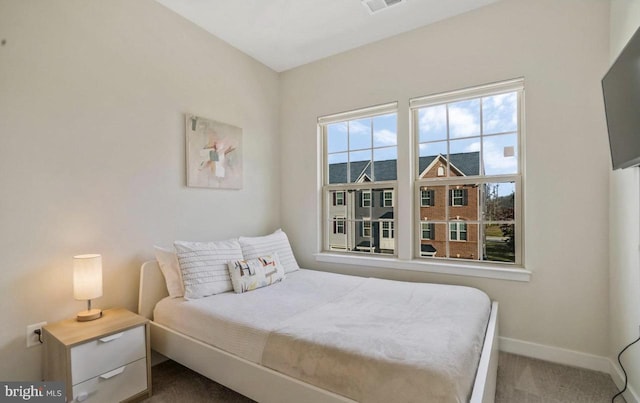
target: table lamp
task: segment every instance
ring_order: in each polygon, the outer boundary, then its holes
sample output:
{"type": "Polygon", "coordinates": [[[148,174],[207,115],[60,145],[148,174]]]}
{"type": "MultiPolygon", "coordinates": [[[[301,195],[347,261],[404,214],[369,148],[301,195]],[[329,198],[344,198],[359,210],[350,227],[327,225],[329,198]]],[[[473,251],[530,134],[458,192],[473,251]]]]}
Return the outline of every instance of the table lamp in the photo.
{"type": "Polygon", "coordinates": [[[77,300],[87,300],[87,310],[78,312],[77,317],[77,321],[89,321],[97,319],[102,316],[102,309],[92,309],[91,304],[91,299],[97,298],[102,296],[102,263],[100,254],[85,254],[79,255],[73,257],[74,277],[74,298],[77,300]]]}

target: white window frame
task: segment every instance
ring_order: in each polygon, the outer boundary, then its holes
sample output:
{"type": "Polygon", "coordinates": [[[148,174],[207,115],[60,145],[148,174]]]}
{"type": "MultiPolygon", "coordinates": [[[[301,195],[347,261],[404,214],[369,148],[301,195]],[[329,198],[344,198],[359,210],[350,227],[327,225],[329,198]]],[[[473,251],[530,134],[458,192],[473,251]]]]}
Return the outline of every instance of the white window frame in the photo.
{"type": "Polygon", "coordinates": [[[432,201],[430,196],[429,195],[431,191],[430,189],[420,189],[420,207],[431,207],[431,203],[432,201]],[[427,196],[424,196],[426,192],[427,196]],[[425,201],[427,201],[426,205],[425,201]]]}
{"type": "Polygon", "coordinates": [[[383,207],[394,207],[394,191],[392,190],[387,190],[383,191],[383,207]],[[390,195],[389,199],[386,195],[390,195]]]}
{"type": "Polygon", "coordinates": [[[451,189],[451,206],[458,207],[464,206],[464,189],[459,189],[453,188],[455,189],[451,189]],[[459,192],[459,196],[455,196],[457,192],[459,192]]]}
{"type": "Polygon", "coordinates": [[[368,207],[372,207],[372,194],[370,190],[366,190],[361,192],[361,206],[359,207],[364,207],[364,208],[368,207]],[[367,196],[365,199],[365,195],[367,196]]]}
{"type": "Polygon", "coordinates": [[[420,206],[423,207],[429,207],[430,205],[430,199],[429,194],[430,194],[429,190],[421,189],[420,192],[420,206]]]}
{"type": "MultiPolygon", "coordinates": [[[[396,114],[396,122],[398,113],[398,102],[393,102],[387,104],[331,115],[318,118],[318,131],[321,137],[321,144],[323,156],[323,166],[322,175],[323,209],[321,229],[322,248],[323,254],[335,250],[330,247],[328,225],[331,221],[329,207],[325,204],[329,201],[327,195],[336,190],[348,192],[353,191],[370,192],[370,206],[359,206],[367,208],[373,208],[373,191],[377,189],[386,190],[390,189],[394,194],[397,188],[397,180],[389,181],[355,182],[355,178],[347,178],[348,183],[328,184],[329,172],[327,145],[327,127],[331,124],[391,114],[396,114]]],[[[350,216],[351,212],[347,207],[346,227],[354,228],[357,218],[350,216]]],[[[374,248],[368,248],[371,256],[379,256],[384,254],[374,253],[374,248]]],[[[385,253],[384,257],[397,256],[397,246],[393,254],[385,253]]],[[[392,221],[394,230],[397,226],[395,217],[392,221]]],[[[363,250],[353,245],[353,251],[363,250]]],[[[368,254],[358,253],[357,256],[369,256],[368,254]]],[[[377,149],[372,141],[372,150],[377,149]]],[[[343,253],[348,255],[350,250],[343,253]]],[[[357,203],[356,199],[350,202],[357,203]]],[[[361,204],[365,204],[363,198],[361,204]]]]}
{"type": "Polygon", "coordinates": [[[380,220],[381,229],[380,230],[381,234],[381,238],[388,239],[395,239],[395,232],[394,221],[390,220],[380,220]],[[387,232],[387,236],[384,235],[385,231],[387,232]]]}
{"type": "Polygon", "coordinates": [[[371,221],[366,219],[361,222],[362,230],[362,237],[371,238],[372,236],[372,228],[371,221]]]}
{"type": "MultiPolygon", "coordinates": [[[[319,252],[314,255],[318,262],[332,264],[364,266],[385,270],[394,269],[436,273],[525,282],[530,280],[531,272],[525,268],[524,234],[525,228],[523,220],[524,214],[524,148],[525,142],[524,105],[524,79],[508,81],[425,97],[411,99],[409,103],[409,114],[426,102],[446,101],[452,97],[471,98],[507,92],[513,88],[518,88],[519,94],[518,112],[519,126],[519,134],[517,151],[519,160],[518,175],[481,178],[474,177],[473,181],[463,178],[457,183],[451,182],[450,186],[472,184],[479,186],[485,183],[506,182],[514,182],[518,190],[515,195],[516,221],[516,264],[510,264],[488,261],[477,261],[453,259],[424,258],[420,256],[430,257],[431,253],[420,254],[420,226],[415,217],[419,217],[421,201],[419,191],[420,187],[415,169],[417,154],[409,151],[419,145],[414,119],[406,119],[406,105],[397,111],[397,103],[393,103],[398,120],[398,177],[401,181],[400,190],[397,181],[380,185],[365,184],[360,189],[388,188],[391,184],[399,193],[393,203],[402,208],[414,208],[414,214],[395,214],[396,230],[400,221],[400,232],[396,235],[401,244],[396,246],[396,256],[382,256],[377,254],[332,252],[326,249],[328,232],[323,229],[327,224],[326,185],[322,187],[322,195],[317,198],[322,208],[322,214],[318,219],[318,224],[323,231],[318,246],[319,252]],[[402,139],[403,118],[410,122],[409,127],[413,144],[408,144],[402,139]],[[407,189],[412,189],[413,195],[405,195],[407,189]],[[407,226],[413,227],[407,235],[407,226]],[[407,245],[407,241],[412,241],[412,245],[407,245]]],[[[360,118],[362,110],[318,118],[318,132],[324,161],[326,161],[326,150],[322,142],[326,138],[322,126],[328,122],[335,122],[360,118]]],[[[324,167],[319,173],[319,183],[325,183],[323,179],[328,177],[327,166],[324,162],[324,167]]],[[[434,221],[425,215],[424,219],[437,224],[446,224],[448,221],[434,221]]],[[[445,205],[448,205],[448,185],[444,192],[445,205]]],[[[372,107],[370,113],[374,113],[381,107],[372,107]]],[[[446,175],[447,170],[443,168],[442,174],[446,175]]],[[[436,179],[448,179],[444,176],[436,179]]]]}
{"type": "MultiPolygon", "coordinates": [[[[524,101],[524,79],[516,79],[503,82],[429,96],[411,99],[409,103],[411,114],[415,153],[414,158],[415,166],[419,166],[419,155],[420,143],[418,127],[418,113],[421,108],[445,104],[511,92],[516,92],[518,96],[517,108],[518,128],[517,134],[518,142],[518,162],[516,174],[500,175],[482,175],[470,177],[441,177],[422,179],[417,176],[414,182],[414,200],[420,200],[420,191],[422,187],[438,186],[446,188],[446,198],[452,197],[456,189],[463,191],[462,186],[473,184],[479,186],[488,183],[495,183],[512,182],[515,186],[514,214],[515,218],[512,223],[515,227],[515,262],[511,263],[477,260],[470,261],[481,268],[490,266],[516,268],[524,269],[524,221],[523,197],[524,167],[523,161],[524,125],[523,107],[524,101]]],[[[416,204],[413,222],[416,234],[414,245],[414,257],[424,257],[420,250],[420,223],[423,219],[420,215],[421,202],[416,204]]],[[[464,242],[464,240],[450,240],[450,230],[448,223],[454,222],[455,217],[449,217],[449,209],[446,209],[446,220],[440,222],[447,224],[447,241],[464,242]]],[[[487,221],[483,221],[478,207],[478,221],[467,221],[467,240],[469,236],[469,224],[477,224],[478,232],[487,221]]],[[[464,204],[463,198],[452,198],[451,203],[446,202],[444,206],[458,207],[464,204]]],[[[434,259],[446,261],[456,260],[456,258],[443,256],[434,259]]],[[[481,240],[478,236],[478,248],[480,253],[481,245],[481,240]]],[[[482,165],[482,145],[479,151],[482,165]]]]}
{"type": "Polygon", "coordinates": [[[468,227],[467,222],[460,220],[454,220],[449,222],[449,240],[456,242],[468,242],[468,227]],[[465,234],[465,239],[461,239],[461,234],[465,234]],[[450,236],[453,233],[455,233],[455,237],[450,236]],[[455,229],[451,229],[453,225],[455,229]],[[464,225],[464,230],[461,229],[464,225]]]}
{"type": "Polygon", "coordinates": [[[344,217],[337,217],[334,219],[335,225],[335,229],[333,233],[336,234],[346,235],[346,221],[344,217]],[[342,231],[340,231],[340,228],[342,228],[342,231]]]}
{"type": "MultiPolygon", "coordinates": [[[[424,221],[419,224],[421,224],[420,239],[423,240],[433,240],[433,235],[430,230],[430,227],[433,223],[429,222],[424,222],[424,221]],[[427,230],[431,236],[425,239],[424,234],[427,230]],[[424,228],[425,224],[429,229],[425,230],[424,228]]],[[[424,254],[421,250],[421,254],[423,254],[424,256],[424,254]]]]}

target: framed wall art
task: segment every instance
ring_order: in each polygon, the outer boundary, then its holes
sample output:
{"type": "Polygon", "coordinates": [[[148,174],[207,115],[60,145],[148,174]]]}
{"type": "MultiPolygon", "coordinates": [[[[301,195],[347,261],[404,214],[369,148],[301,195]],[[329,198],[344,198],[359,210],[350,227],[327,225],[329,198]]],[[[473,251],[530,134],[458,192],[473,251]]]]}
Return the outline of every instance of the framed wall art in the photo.
{"type": "Polygon", "coordinates": [[[186,114],[186,120],[187,186],[192,187],[227,189],[242,189],[243,182],[242,129],[235,126],[190,114],[186,114]]]}

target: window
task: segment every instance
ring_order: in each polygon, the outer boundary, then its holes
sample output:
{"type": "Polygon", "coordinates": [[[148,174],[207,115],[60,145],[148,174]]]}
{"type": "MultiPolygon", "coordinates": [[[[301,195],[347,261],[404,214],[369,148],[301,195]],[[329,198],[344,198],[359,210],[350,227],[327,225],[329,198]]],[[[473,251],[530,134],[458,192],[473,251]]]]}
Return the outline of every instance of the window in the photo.
{"type": "Polygon", "coordinates": [[[467,241],[467,224],[462,222],[450,222],[450,240],[455,241],[467,241]]]}
{"type": "Polygon", "coordinates": [[[345,234],[345,223],[344,219],[336,219],[334,222],[334,234],[345,234]]]}
{"type": "Polygon", "coordinates": [[[451,201],[450,205],[455,206],[466,206],[467,204],[467,189],[451,189],[450,192],[450,201],[451,201]]]}
{"type": "Polygon", "coordinates": [[[433,223],[429,223],[421,222],[421,239],[424,240],[429,240],[433,239],[434,233],[434,225],[433,223]]]}
{"type": "Polygon", "coordinates": [[[383,194],[383,206],[386,207],[393,207],[393,191],[384,191],[383,194]]]}
{"type": "Polygon", "coordinates": [[[362,221],[362,235],[363,237],[370,238],[371,236],[371,221],[365,220],[366,221],[362,221]]]}
{"type": "Polygon", "coordinates": [[[394,237],[394,226],[392,221],[383,221],[381,222],[382,226],[382,235],[381,233],[382,238],[389,239],[393,239],[394,237]]]}
{"type": "Polygon", "coordinates": [[[334,201],[333,205],[336,206],[341,206],[345,205],[345,193],[343,192],[335,192],[334,195],[334,201]]]}
{"type": "Polygon", "coordinates": [[[421,202],[420,203],[421,207],[427,207],[434,206],[434,190],[425,188],[423,187],[420,192],[421,192],[421,199],[420,197],[421,202]]]}
{"type": "Polygon", "coordinates": [[[511,81],[410,100],[411,118],[416,147],[415,193],[419,206],[414,217],[415,227],[419,235],[413,256],[441,259],[461,259],[522,265],[522,190],[521,133],[523,85],[522,79],[511,81]],[[435,198],[435,193],[443,196],[435,198]]]}
{"type": "MultiPolygon", "coordinates": [[[[422,97],[408,100],[410,116],[398,116],[397,103],[389,104],[318,118],[318,126],[322,147],[322,251],[337,250],[353,254],[391,254],[400,257],[394,265],[430,269],[433,264],[424,264],[424,260],[466,260],[465,264],[446,264],[451,272],[482,271],[512,273],[512,270],[500,270],[498,263],[518,267],[523,266],[523,139],[523,109],[524,83],[522,78],[478,87],[422,97]],[[398,144],[397,120],[409,117],[412,142],[398,144]],[[400,241],[413,239],[413,245],[397,244],[395,234],[397,229],[400,241]],[[398,172],[410,176],[398,187],[398,172]],[[409,209],[410,214],[395,214],[398,207],[409,209]],[[339,224],[343,228],[340,234],[333,233],[339,224]]],[[[320,254],[318,259],[322,261],[365,263],[360,257],[320,254]]],[[[371,265],[382,265],[378,259],[371,259],[371,265]]]]}
{"type": "Polygon", "coordinates": [[[371,207],[371,192],[369,191],[364,191],[363,190],[362,195],[361,207],[371,207]]]}
{"type": "Polygon", "coordinates": [[[319,118],[318,122],[322,135],[324,160],[323,177],[324,213],[323,236],[323,249],[372,254],[397,254],[394,235],[395,227],[394,194],[396,190],[397,172],[397,104],[395,103],[319,118]],[[344,204],[339,207],[331,203],[332,194],[344,193],[344,204]],[[342,225],[334,218],[337,214],[344,215],[342,225]],[[337,237],[334,229],[340,229],[341,225],[343,236],[337,237]]]}

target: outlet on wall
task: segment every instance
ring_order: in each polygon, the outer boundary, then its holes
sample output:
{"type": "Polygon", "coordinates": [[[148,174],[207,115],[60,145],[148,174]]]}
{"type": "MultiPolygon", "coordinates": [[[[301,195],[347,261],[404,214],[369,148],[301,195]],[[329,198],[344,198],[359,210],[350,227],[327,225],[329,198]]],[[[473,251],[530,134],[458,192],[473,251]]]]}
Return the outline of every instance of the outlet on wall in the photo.
{"type": "Polygon", "coordinates": [[[47,321],[29,325],[28,325],[26,329],[26,344],[27,348],[40,345],[40,339],[39,335],[34,332],[39,329],[42,333],[42,327],[47,324],[47,321]]]}

